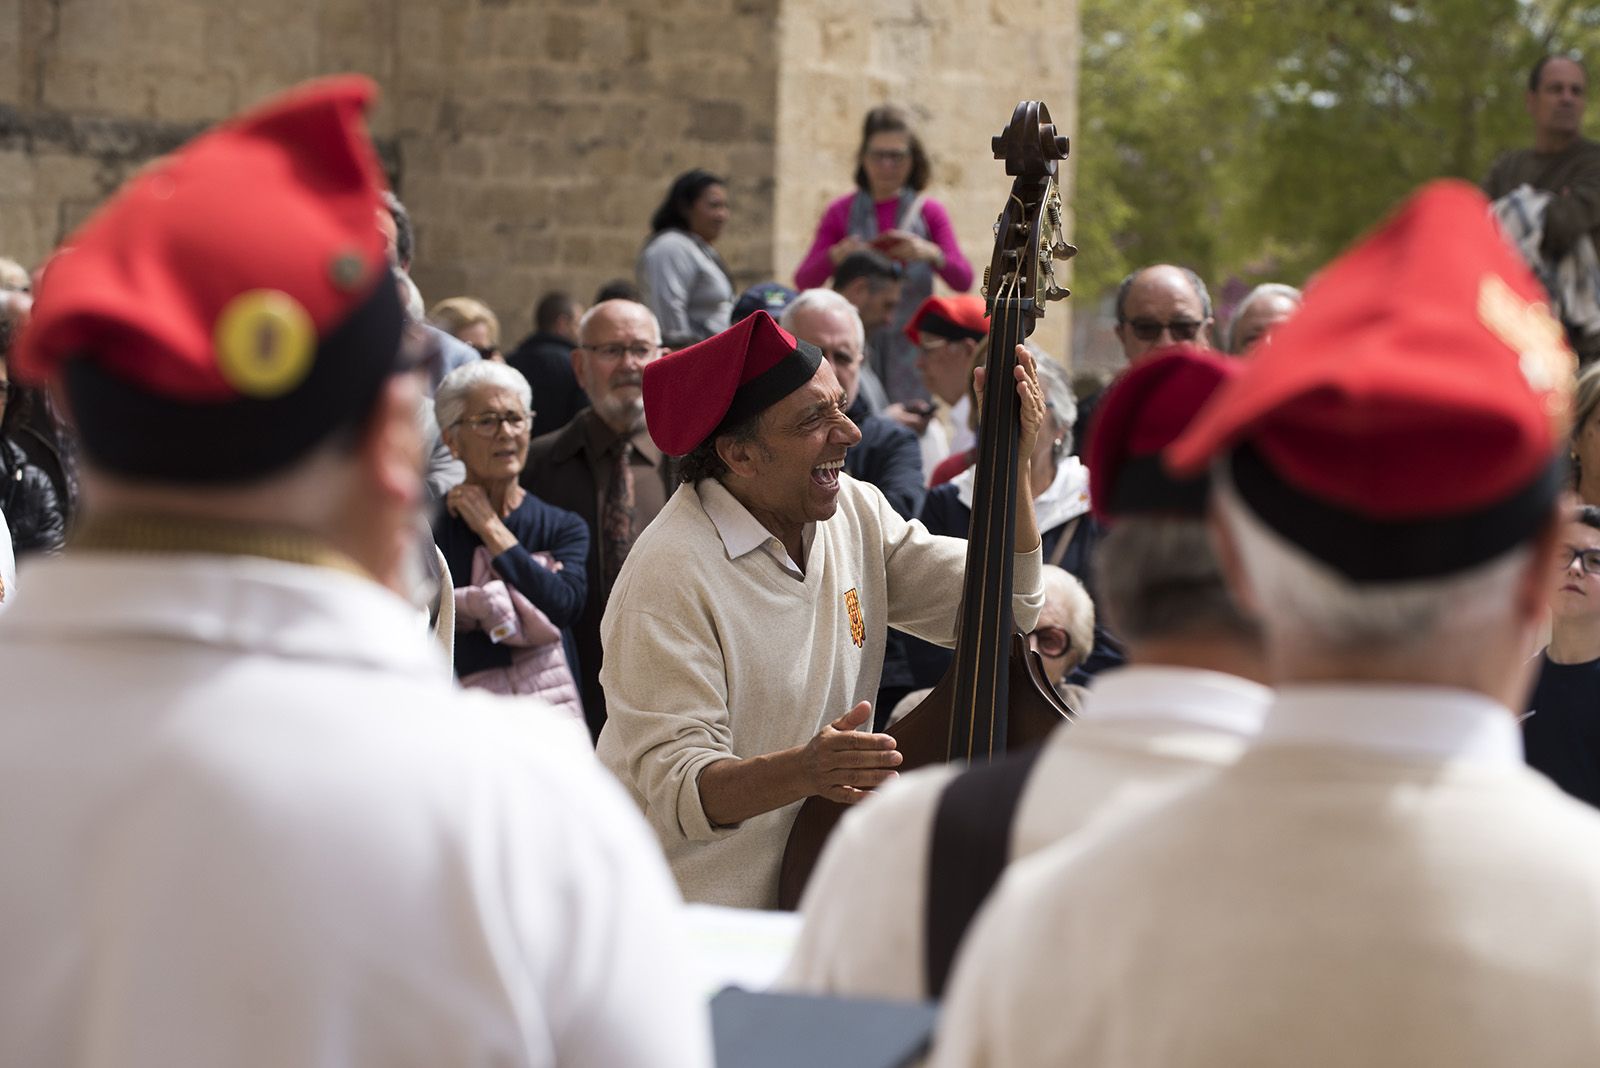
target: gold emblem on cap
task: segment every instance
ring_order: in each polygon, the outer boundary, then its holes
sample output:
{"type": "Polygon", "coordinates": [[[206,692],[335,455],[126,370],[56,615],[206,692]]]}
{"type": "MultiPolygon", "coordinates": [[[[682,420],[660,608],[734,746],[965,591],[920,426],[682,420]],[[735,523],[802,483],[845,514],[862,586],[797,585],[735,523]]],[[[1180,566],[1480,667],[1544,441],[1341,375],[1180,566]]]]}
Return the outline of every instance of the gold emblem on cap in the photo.
{"type": "Polygon", "coordinates": [[[329,276],[332,283],[341,290],[350,291],[359,286],[366,274],[366,266],[359,252],[347,250],[334,256],[329,265],[329,276]]]}
{"type": "Polygon", "coordinates": [[[299,386],[311,369],[316,346],[316,330],[309,314],[297,300],[282,291],[263,289],[245,292],[228,303],[217,320],[214,336],[218,369],[225,380],[243,395],[264,399],[279,396],[299,386]]]}
{"type": "Polygon", "coordinates": [[[1561,423],[1568,415],[1576,374],[1576,358],[1565,343],[1563,329],[1543,302],[1528,302],[1519,295],[1498,275],[1485,275],[1480,285],[1478,312],[1482,323],[1505,344],[1519,354],[1519,369],[1532,390],[1546,394],[1546,410],[1555,423],[1558,436],[1566,433],[1561,423]]]}

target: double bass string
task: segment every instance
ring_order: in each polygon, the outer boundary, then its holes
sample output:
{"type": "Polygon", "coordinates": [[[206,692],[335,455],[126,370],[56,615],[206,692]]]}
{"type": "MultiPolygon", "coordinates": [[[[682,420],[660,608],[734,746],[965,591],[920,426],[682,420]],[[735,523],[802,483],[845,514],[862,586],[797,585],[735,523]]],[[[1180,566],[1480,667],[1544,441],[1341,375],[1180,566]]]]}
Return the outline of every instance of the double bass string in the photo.
{"type": "MultiPolygon", "coordinates": [[[[1006,475],[1004,460],[1008,447],[1012,420],[1004,418],[1008,408],[1005,390],[1009,383],[1011,340],[1014,330],[1014,299],[1018,282],[1017,272],[1009,272],[1003,279],[996,301],[991,333],[990,368],[997,372],[986,384],[989,430],[985,436],[990,478],[1003,479],[1006,475]]],[[[990,506],[986,521],[985,551],[983,555],[984,578],[979,625],[984,631],[998,630],[998,606],[993,601],[1001,584],[992,570],[998,558],[997,539],[1003,538],[1005,527],[1003,509],[995,510],[992,506],[997,496],[1003,500],[1006,487],[994,485],[985,499],[990,506]]],[[[992,760],[995,746],[995,729],[1000,699],[999,691],[1000,675],[996,661],[1001,645],[995,643],[987,669],[987,721],[986,756],[992,760]]],[[[974,686],[973,728],[969,731],[968,760],[975,755],[975,722],[979,694],[974,686]]],[[[1004,638],[996,633],[991,635],[998,643],[1004,638]]]]}

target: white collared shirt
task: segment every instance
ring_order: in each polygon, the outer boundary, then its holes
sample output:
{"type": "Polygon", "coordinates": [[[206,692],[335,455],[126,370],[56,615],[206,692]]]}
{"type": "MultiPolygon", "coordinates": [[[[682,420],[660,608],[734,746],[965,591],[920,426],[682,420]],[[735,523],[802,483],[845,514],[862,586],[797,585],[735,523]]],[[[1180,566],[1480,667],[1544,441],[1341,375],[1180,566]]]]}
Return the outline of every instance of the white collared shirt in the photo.
{"type": "Polygon", "coordinates": [[[1511,767],[1523,764],[1522,740],[1515,713],[1487,696],[1467,690],[1437,686],[1383,684],[1333,683],[1280,686],[1263,724],[1260,736],[1261,745],[1324,745],[1370,750],[1404,758],[1448,758],[1488,766],[1511,767]]]}
{"type": "MultiPolygon", "coordinates": [[[[803,560],[800,564],[792,559],[781,541],[752,515],[746,507],[716,479],[705,479],[696,484],[695,489],[706,513],[717,530],[730,559],[737,559],[758,549],[762,550],[791,577],[804,582],[803,560]]],[[[802,556],[807,558],[815,535],[815,522],[804,525],[802,532],[802,556]]]]}
{"type": "Polygon", "coordinates": [[[436,644],[417,627],[410,606],[377,583],[337,570],[252,557],[75,551],[30,569],[27,594],[0,621],[0,855],[0,1065],[113,1061],[121,1066],[334,1064],[357,1068],[395,1065],[582,1064],[700,1067],[710,1063],[708,1031],[689,975],[676,893],[650,833],[628,797],[539,702],[456,689],[436,644]]]}
{"type": "Polygon", "coordinates": [[[1078,718],[1085,723],[1114,723],[1147,721],[1176,726],[1196,726],[1247,739],[1255,739],[1261,731],[1263,711],[1273,696],[1269,688],[1239,676],[1199,668],[1140,665],[1112,669],[1096,677],[1078,718]]]}

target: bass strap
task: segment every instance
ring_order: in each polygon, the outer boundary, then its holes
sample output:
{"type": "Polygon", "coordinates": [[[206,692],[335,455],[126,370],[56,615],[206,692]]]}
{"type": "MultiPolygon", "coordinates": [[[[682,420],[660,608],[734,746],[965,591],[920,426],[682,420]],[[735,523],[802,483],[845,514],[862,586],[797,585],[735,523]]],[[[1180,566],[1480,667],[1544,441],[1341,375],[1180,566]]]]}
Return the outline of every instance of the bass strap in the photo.
{"type": "Polygon", "coordinates": [[[956,776],[942,792],[932,826],[927,879],[924,942],[924,980],[928,997],[941,998],[962,939],[981,906],[993,890],[1010,859],[1011,832],[1018,804],[1043,747],[1035,744],[983,765],[973,767],[956,776]]]}

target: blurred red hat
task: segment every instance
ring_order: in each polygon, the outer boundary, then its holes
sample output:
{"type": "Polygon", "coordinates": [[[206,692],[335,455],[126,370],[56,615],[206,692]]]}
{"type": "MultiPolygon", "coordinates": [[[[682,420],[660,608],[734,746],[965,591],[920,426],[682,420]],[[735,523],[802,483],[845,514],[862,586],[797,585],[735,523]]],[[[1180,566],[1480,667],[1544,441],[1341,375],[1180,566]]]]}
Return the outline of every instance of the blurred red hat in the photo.
{"type": "Polygon", "coordinates": [[[1138,515],[1182,517],[1201,517],[1206,509],[1209,480],[1205,472],[1181,479],[1165,469],[1161,452],[1186,429],[1218,388],[1241,369],[1241,362],[1185,343],[1158,349],[1117,377],[1097,407],[1085,445],[1092,506],[1095,516],[1105,522],[1138,515]]]}
{"type": "Polygon", "coordinates": [[[1247,506],[1271,528],[1354,581],[1402,581],[1450,574],[1496,557],[1524,540],[1546,521],[1560,486],[1575,367],[1561,327],[1547,310],[1545,292],[1491,221],[1483,194],[1463,182],[1441,181],[1426,186],[1385,223],[1328,267],[1313,283],[1300,314],[1275,328],[1273,343],[1256,351],[1166,455],[1177,473],[1196,473],[1215,457],[1228,456],[1230,480],[1247,506]]]}
{"type": "Polygon", "coordinates": [[[987,337],[989,328],[985,303],[981,298],[964,295],[945,297],[931,296],[923,301],[904,328],[905,336],[914,344],[919,343],[922,334],[953,340],[962,339],[980,340],[987,337]]]}
{"type": "Polygon", "coordinates": [[[90,459],[107,470],[131,476],[187,481],[243,480],[280,468],[364,412],[398,359],[403,317],[376,222],[384,180],[362,118],[377,94],[369,79],[347,75],[308,82],[216,128],[142,170],[65,242],[43,273],[30,324],[19,341],[15,371],[30,380],[61,379],[90,459]]]}
{"type": "Polygon", "coordinates": [[[647,427],[657,446],[669,456],[685,456],[724,425],[731,425],[759,413],[809,382],[822,362],[818,347],[796,339],[778,325],[766,311],[757,311],[717,335],[652,362],[643,371],[643,390],[647,427]]]}

